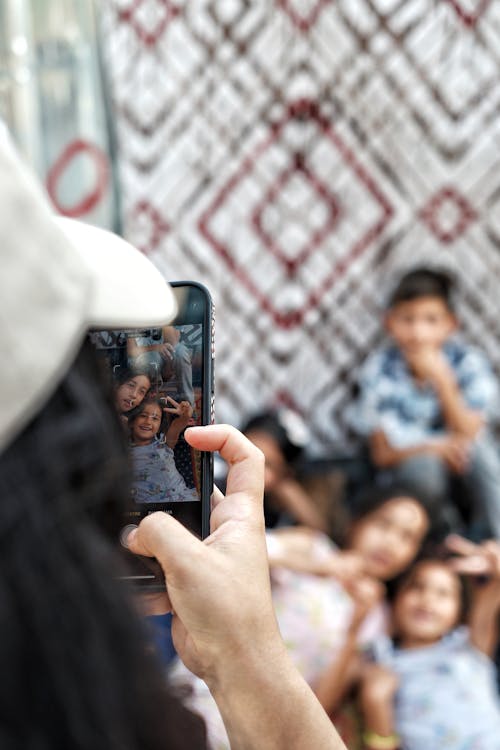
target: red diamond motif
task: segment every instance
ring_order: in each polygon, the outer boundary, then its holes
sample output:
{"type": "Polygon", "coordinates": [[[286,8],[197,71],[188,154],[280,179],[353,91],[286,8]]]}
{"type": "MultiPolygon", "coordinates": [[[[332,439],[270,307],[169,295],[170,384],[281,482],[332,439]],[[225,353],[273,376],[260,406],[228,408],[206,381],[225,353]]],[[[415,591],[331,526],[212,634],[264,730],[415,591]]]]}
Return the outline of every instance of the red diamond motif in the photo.
{"type": "MultiPolygon", "coordinates": [[[[300,100],[289,105],[287,112],[281,120],[271,126],[269,134],[243,162],[234,175],[225,183],[200,219],[198,225],[201,234],[221,257],[230,270],[259,302],[260,307],[268,312],[279,327],[288,329],[300,325],[307,311],[317,306],[323,296],[344,273],[355,259],[361,256],[383,231],[391,218],[393,210],[386,197],[333,127],[330,121],[322,115],[317,103],[307,100],[300,100]],[[318,137],[325,139],[329,147],[333,148],[347,169],[356,180],[377,210],[377,214],[361,234],[346,250],[343,256],[332,264],[327,274],[319,278],[316,286],[309,290],[307,298],[301,307],[285,313],[276,308],[273,301],[261,289],[259,285],[236,259],[230,246],[218,236],[214,220],[241,183],[251,177],[269,149],[276,144],[286,148],[285,128],[292,121],[315,126],[318,137]]],[[[262,225],[263,204],[259,203],[249,218],[251,226],[269,251],[285,265],[288,275],[305,261],[337,224],[340,211],[334,198],[308,167],[305,174],[305,156],[299,158],[294,154],[292,165],[283,170],[266,195],[272,202],[281,188],[291,177],[293,172],[299,172],[328,206],[330,212],[325,226],[321,226],[306,245],[302,248],[297,258],[291,262],[277,244],[267,233],[262,225]]]]}
{"type": "Polygon", "coordinates": [[[461,21],[468,27],[474,27],[481,18],[490,2],[490,0],[475,0],[466,4],[472,7],[472,9],[465,8],[463,0],[446,0],[453,7],[461,21]]]}
{"type": "Polygon", "coordinates": [[[328,189],[308,168],[301,154],[296,154],[293,163],[281,173],[276,181],[271,187],[253,213],[252,221],[255,228],[265,245],[285,266],[288,276],[293,276],[297,269],[314,251],[334,228],[340,215],[340,208],[338,202],[328,189]],[[310,239],[306,241],[298,253],[292,258],[284,251],[280,245],[265,229],[263,219],[264,212],[275,203],[280,193],[297,174],[301,175],[311,187],[316,195],[327,208],[327,218],[320,227],[314,231],[310,239]]]}
{"type": "Polygon", "coordinates": [[[296,27],[302,32],[306,33],[316,22],[324,6],[330,3],[332,0],[316,0],[307,14],[305,15],[296,9],[294,0],[279,0],[279,4],[288,15],[296,27]]]}
{"type": "Polygon", "coordinates": [[[157,209],[146,200],[142,200],[137,203],[131,212],[131,216],[134,222],[142,223],[145,219],[148,225],[148,230],[145,234],[147,241],[138,247],[144,254],[148,254],[158,247],[164,235],[170,231],[170,226],[157,209]]]}
{"type": "Polygon", "coordinates": [[[181,13],[181,8],[175,5],[168,0],[156,0],[154,5],[157,10],[157,19],[152,27],[147,27],[143,18],[141,19],[140,10],[144,3],[144,0],[132,0],[131,4],[127,7],[119,9],[118,14],[120,21],[130,24],[141,41],[145,46],[154,47],[163,34],[170,23],[175,17],[181,13]]]}
{"type": "Polygon", "coordinates": [[[477,214],[464,196],[451,186],[445,186],[435,193],[420,212],[420,217],[442,244],[450,244],[463,234],[471,222],[477,220],[477,214]]]}

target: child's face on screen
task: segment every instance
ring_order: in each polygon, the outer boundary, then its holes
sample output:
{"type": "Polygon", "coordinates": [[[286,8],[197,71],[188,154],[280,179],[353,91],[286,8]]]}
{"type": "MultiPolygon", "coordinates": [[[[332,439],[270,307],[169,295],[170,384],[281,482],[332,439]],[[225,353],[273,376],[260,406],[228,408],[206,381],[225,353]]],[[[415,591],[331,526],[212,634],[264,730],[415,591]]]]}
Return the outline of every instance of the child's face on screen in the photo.
{"type": "Polygon", "coordinates": [[[387,314],[385,323],[388,332],[402,350],[411,352],[423,348],[440,349],[456,327],[456,320],[443,299],[430,296],[397,303],[387,314]]]}
{"type": "Polygon", "coordinates": [[[151,385],[149,378],[145,375],[135,375],[117,387],[115,400],[117,409],[121,413],[129,411],[140,403],[146,395],[151,385]]]}
{"type": "Polygon", "coordinates": [[[401,497],[390,499],[370,513],[355,522],[350,535],[350,549],[359,553],[365,561],[367,572],[381,580],[389,580],[403,571],[415,557],[428,530],[428,518],[422,506],[412,498],[401,497]]]}
{"type": "Polygon", "coordinates": [[[158,432],[160,428],[162,416],[162,411],[160,406],[155,403],[150,403],[145,405],[140,414],[135,417],[131,426],[131,437],[134,444],[139,445],[146,445],[151,443],[158,432]]]}
{"type": "Polygon", "coordinates": [[[403,646],[410,647],[425,646],[436,642],[453,628],[459,620],[461,601],[459,578],[441,561],[425,561],[416,565],[413,571],[396,596],[393,614],[395,633],[401,640],[403,646]]]}

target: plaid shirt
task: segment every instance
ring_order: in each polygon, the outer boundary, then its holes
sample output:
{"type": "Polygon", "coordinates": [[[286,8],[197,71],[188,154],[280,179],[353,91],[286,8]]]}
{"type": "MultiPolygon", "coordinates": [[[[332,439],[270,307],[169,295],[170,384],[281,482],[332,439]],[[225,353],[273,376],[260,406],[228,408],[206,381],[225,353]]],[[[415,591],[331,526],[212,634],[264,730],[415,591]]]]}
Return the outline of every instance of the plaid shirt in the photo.
{"type": "MultiPolygon", "coordinates": [[[[373,352],[362,366],[359,380],[360,394],[348,417],[352,427],[360,436],[367,437],[376,430],[382,430],[393,447],[404,448],[423,443],[443,435],[445,428],[439,400],[432,387],[419,384],[412,375],[402,354],[396,345],[391,344],[373,352]]],[[[482,413],[487,421],[497,416],[498,405],[498,388],[496,379],[486,356],[477,348],[467,345],[456,336],[444,343],[443,352],[453,371],[459,388],[468,407],[482,413]]]]}

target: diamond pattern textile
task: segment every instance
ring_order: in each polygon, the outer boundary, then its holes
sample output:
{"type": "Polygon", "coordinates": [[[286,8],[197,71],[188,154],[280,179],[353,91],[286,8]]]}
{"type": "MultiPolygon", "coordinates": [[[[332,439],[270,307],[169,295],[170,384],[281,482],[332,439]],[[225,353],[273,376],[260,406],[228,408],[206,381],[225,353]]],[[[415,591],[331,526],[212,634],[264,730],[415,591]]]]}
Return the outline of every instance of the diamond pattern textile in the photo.
{"type": "Polygon", "coordinates": [[[217,312],[217,417],[238,424],[254,409],[277,402],[292,405],[306,417],[312,429],[312,451],[327,454],[346,445],[345,407],[351,398],[359,363],[380,339],[380,315],[385,296],[396,276],[416,262],[438,264],[456,271],[461,283],[460,314],[467,337],[484,347],[500,375],[499,319],[500,241],[500,4],[485,0],[226,0],[213,1],[103,0],[101,21],[121,155],[120,170],[125,231],[170,279],[193,278],[204,282],[213,293],[217,312]]]}

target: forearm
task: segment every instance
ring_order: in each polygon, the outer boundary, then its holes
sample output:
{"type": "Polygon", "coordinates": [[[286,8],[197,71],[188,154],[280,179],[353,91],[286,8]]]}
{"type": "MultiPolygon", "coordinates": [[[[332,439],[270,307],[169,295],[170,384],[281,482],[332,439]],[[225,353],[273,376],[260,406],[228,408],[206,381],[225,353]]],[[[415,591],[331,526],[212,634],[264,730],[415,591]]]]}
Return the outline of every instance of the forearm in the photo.
{"type": "Polygon", "coordinates": [[[313,693],[292,664],[283,644],[268,646],[266,653],[258,653],[251,662],[247,653],[240,661],[231,659],[231,665],[209,686],[221,713],[229,737],[232,750],[302,750],[309,747],[318,750],[345,750],[345,746],[313,693]]]}
{"type": "Polygon", "coordinates": [[[337,568],[335,559],[336,555],[332,553],[331,557],[318,559],[310,555],[301,555],[300,553],[292,551],[284,551],[269,554],[269,563],[271,568],[286,568],[297,572],[324,577],[331,576],[335,577],[337,574],[337,568]]]}
{"type": "Polygon", "coordinates": [[[472,440],[476,437],[484,422],[483,416],[477,411],[470,409],[465,402],[454,376],[452,372],[437,375],[433,379],[433,384],[439,399],[444,420],[447,430],[472,440]]]}
{"type": "Polygon", "coordinates": [[[127,353],[129,357],[134,358],[140,354],[145,351],[144,347],[139,347],[136,343],[133,338],[128,338],[127,343],[127,353]]]}
{"type": "Polygon", "coordinates": [[[404,448],[399,448],[392,446],[383,432],[379,430],[373,433],[370,437],[370,455],[375,465],[379,468],[390,468],[398,465],[408,459],[421,454],[430,452],[432,449],[431,443],[422,443],[412,446],[404,448]]]}
{"type": "Polygon", "coordinates": [[[169,447],[173,449],[176,445],[178,441],[179,437],[182,432],[187,426],[187,421],[178,418],[173,421],[170,425],[165,435],[165,439],[166,443],[169,447]]]}
{"type": "Polygon", "coordinates": [[[354,663],[357,657],[357,648],[356,637],[354,633],[349,633],[345,644],[335,660],[323,673],[316,682],[313,687],[316,695],[319,701],[327,713],[331,714],[337,707],[351,686],[353,682],[354,663]]]}
{"type": "Polygon", "coordinates": [[[469,622],[470,635],[471,641],[477,649],[493,658],[498,642],[498,619],[500,611],[500,583],[496,581],[483,586],[479,586],[475,594],[469,622]]]}
{"type": "Polygon", "coordinates": [[[127,342],[127,352],[128,356],[134,358],[145,352],[155,351],[158,347],[158,344],[150,345],[143,345],[139,346],[132,338],[129,338],[127,342]]]}
{"type": "MultiPolygon", "coordinates": [[[[365,735],[368,740],[372,734],[388,739],[387,745],[391,743],[389,738],[394,738],[393,744],[394,748],[398,748],[398,742],[395,731],[394,722],[393,701],[370,695],[371,696],[362,696],[361,704],[365,729],[365,735]]],[[[365,743],[365,747],[369,750],[372,746],[369,741],[365,743]]]]}
{"type": "Polygon", "coordinates": [[[284,479],[276,488],[273,492],[275,498],[283,509],[289,512],[299,523],[311,528],[323,531],[326,531],[326,521],[308,494],[302,488],[299,483],[292,479],[284,479]]]}

